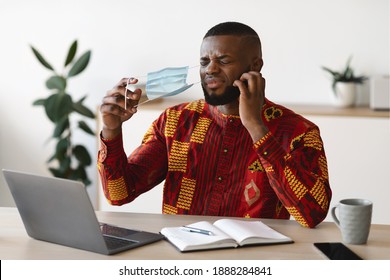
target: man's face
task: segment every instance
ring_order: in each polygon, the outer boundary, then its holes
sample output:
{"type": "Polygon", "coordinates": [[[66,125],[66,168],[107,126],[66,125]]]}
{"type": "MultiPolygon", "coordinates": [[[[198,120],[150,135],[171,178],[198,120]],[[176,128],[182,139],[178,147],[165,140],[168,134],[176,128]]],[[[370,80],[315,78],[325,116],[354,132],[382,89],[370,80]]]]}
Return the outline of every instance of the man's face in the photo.
{"type": "Polygon", "coordinates": [[[250,50],[244,48],[241,37],[229,35],[221,35],[208,37],[203,40],[200,53],[200,75],[206,102],[212,105],[223,105],[231,102],[237,99],[240,94],[238,88],[232,85],[234,81],[240,78],[243,73],[251,70],[252,56],[250,50]]]}

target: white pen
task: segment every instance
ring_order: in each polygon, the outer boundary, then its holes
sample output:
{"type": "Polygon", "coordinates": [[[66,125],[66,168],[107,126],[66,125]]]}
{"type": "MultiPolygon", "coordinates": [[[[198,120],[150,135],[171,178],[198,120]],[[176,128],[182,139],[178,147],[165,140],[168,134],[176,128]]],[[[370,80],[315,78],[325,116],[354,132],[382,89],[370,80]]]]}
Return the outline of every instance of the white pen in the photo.
{"type": "Polygon", "coordinates": [[[210,231],[202,229],[192,227],[188,226],[182,226],[181,229],[188,232],[198,233],[208,235],[212,235],[214,234],[210,231]]]}

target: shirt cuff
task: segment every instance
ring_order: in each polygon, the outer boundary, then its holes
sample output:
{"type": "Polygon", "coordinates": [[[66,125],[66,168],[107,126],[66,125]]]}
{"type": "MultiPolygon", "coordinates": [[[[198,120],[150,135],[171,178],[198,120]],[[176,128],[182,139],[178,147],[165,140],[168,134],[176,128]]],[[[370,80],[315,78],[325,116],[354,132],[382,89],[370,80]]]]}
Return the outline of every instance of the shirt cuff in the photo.
{"type": "Polygon", "coordinates": [[[121,154],[124,153],[122,135],[121,133],[117,136],[114,138],[109,140],[103,138],[101,132],[100,134],[100,145],[98,153],[98,161],[102,163],[103,162],[105,161],[109,153],[111,158],[112,157],[123,155],[121,154]]]}
{"type": "Polygon", "coordinates": [[[255,143],[254,142],[254,147],[264,168],[266,169],[276,165],[277,164],[283,162],[287,153],[282,147],[278,141],[274,138],[271,132],[268,132],[267,134],[255,143]]]}

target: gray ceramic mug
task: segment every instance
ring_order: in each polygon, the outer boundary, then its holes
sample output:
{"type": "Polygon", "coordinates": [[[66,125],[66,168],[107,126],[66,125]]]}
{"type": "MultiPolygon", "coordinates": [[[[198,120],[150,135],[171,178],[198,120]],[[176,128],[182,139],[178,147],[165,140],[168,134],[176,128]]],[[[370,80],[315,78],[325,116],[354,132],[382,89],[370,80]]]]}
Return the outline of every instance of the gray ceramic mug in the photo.
{"type": "Polygon", "coordinates": [[[332,207],[331,212],[332,217],[338,227],[340,228],[343,242],[350,244],[363,244],[367,243],[369,233],[371,224],[372,210],[373,205],[371,201],[364,199],[345,199],[340,201],[338,205],[332,207]],[[338,209],[338,218],[336,215],[336,209],[338,209]]]}

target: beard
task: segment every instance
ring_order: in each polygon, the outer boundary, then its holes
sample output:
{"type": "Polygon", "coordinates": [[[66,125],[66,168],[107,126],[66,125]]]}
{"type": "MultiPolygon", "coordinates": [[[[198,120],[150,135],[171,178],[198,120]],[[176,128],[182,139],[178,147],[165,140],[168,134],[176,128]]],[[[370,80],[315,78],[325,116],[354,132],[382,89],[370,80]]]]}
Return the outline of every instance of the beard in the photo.
{"type": "Polygon", "coordinates": [[[202,87],[204,95],[205,101],[210,105],[215,106],[224,105],[232,102],[236,100],[237,100],[240,95],[240,91],[238,87],[232,86],[227,86],[225,90],[222,94],[218,95],[211,93],[209,94],[206,89],[202,83],[202,87]]]}

